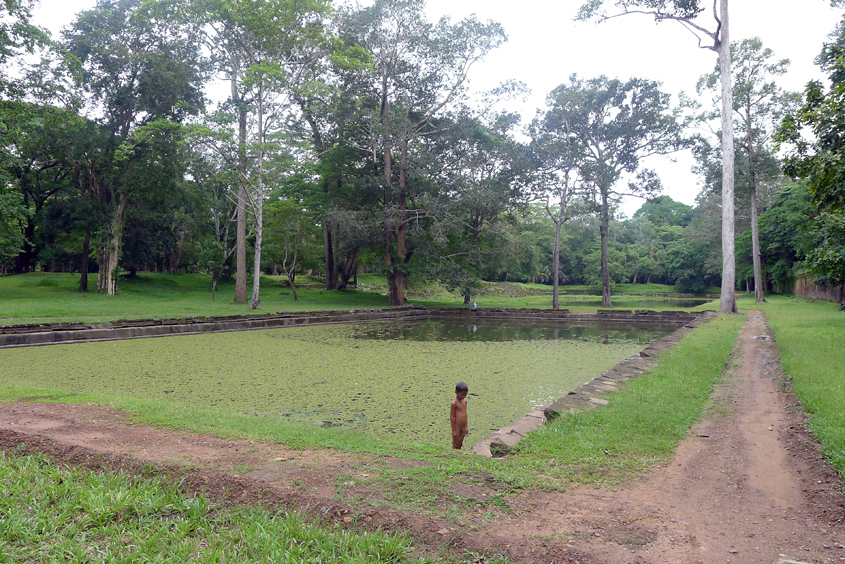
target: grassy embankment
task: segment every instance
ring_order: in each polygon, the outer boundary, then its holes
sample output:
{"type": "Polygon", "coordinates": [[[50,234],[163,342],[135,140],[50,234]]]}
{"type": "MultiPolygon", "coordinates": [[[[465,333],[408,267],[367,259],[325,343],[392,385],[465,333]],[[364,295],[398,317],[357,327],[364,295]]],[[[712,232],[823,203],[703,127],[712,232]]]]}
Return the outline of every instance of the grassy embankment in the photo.
{"type": "Polygon", "coordinates": [[[839,304],[823,301],[811,302],[807,300],[793,297],[770,297],[768,303],[762,304],[746,303],[746,307],[763,310],[775,335],[783,367],[806,412],[810,415],[810,427],[821,443],[825,455],[841,476],[845,477],[845,345],[845,312],[839,310],[839,304]]]}
{"type": "MultiPolygon", "coordinates": [[[[212,315],[234,315],[250,313],[247,304],[233,304],[234,282],[220,282],[213,302],[209,277],[201,274],[192,275],[140,274],[137,278],[119,281],[117,296],[105,296],[94,292],[78,293],[79,275],[50,273],[31,273],[23,275],[0,276],[0,324],[12,324],[79,321],[89,323],[125,319],[182,317],[212,315]]],[[[297,280],[299,300],[295,301],[284,277],[262,276],[260,312],[387,308],[387,288],[384,276],[366,275],[359,278],[359,289],[331,292],[322,289],[319,281],[304,276],[297,280]]],[[[551,287],[537,284],[489,284],[484,294],[476,297],[479,307],[551,308],[551,287]]],[[[653,303],[646,295],[673,293],[673,286],[620,284],[616,286],[620,309],[657,309],[672,308],[670,304],[653,303]],[[649,302],[638,306],[640,298],[649,302]]],[[[410,286],[408,303],[435,307],[463,307],[462,297],[450,293],[434,283],[417,281],[410,286]]],[[[595,295],[562,296],[563,307],[576,311],[596,311],[600,306],[595,295]]],[[[560,290],[589,290],[584,285],[560,290]]],[[[706,304],[703,308],[715,309],[718,304],[706,304]]]]}
{"type": "Polygon", "coordinates": [[[338,527],[326,528],[310,522],[297,514],[273,513],[257,508],[220,509],[212,506],[202,497],[187,497],[176,486],[154,476],[140,478],[111,472],[95,472],[57,467],[41,456],[21,456],[0,452],[0,483],[4,484],[4,495],[0,497],[0,562],[214,562],[331,562],[346,563],[419,562],[405,557],[411,552],[411,541],[406,535],[397,534],[348,532],[338,527]]]}

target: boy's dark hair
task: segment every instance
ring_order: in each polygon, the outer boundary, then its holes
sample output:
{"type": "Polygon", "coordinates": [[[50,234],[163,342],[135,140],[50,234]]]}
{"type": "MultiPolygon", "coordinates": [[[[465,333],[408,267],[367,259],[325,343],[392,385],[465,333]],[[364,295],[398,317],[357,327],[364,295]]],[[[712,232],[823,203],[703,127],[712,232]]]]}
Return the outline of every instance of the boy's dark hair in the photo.
{"type": "Polygon", "coordinates": [[[468,392],[468,388],[467,384],[463,382],[459,382],[456,386],[455,391],[458,392],[464,391],[468,392]]]}

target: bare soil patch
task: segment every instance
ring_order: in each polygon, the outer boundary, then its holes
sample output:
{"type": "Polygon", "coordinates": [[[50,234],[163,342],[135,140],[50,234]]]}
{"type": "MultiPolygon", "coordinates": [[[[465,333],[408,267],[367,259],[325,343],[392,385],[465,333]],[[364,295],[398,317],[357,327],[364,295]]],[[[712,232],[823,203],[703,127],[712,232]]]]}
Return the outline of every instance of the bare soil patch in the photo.
{"type": "MultiPolygon", "coordinates": [[[[367,467],[412,468],[418,461],[315,450],[295,450],[255,441],[230,440],[178,432],[134,423],[123,413],[95,406],[19,402],[0,404],[0,448],[25,452],[41,451],[61,463],[92,468],[116,468],[138,473],[165,473],[181,479],[185,490],[204,493],[219,504],[248,504],[299,510],[317,519],[353,528],[407,530],[417,539],[420,554],[431,557],[454,551],[504,554],[517,563],[718,563],[771,564],[791,562],[845,562],[845,498],[839,476],[826,464],[777,362],[777,350],[760,311],[750,313],[737,341],[733,364],[713,395],[710,416],[691,430],[670,464],[617,491],[582,487],[559,493],[524,491],[509,500],[514,512],[484,517],[465,514],[460,522],[388,508],[378,487],[368,481],[367,467]]],[[[454,482],[454,493],[480,501],[500,493],[496,481],[479,473],[454,482]]]]}

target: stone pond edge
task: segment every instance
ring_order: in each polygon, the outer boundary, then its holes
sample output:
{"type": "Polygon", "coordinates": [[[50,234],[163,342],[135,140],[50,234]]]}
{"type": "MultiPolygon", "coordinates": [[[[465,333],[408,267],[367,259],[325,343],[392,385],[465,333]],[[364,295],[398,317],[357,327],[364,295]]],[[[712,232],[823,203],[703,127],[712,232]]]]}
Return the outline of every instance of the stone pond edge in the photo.
{"type": "Polygon", "coordinates": [[[673,332],[645,348],[636,356],[623,360],[609,370],[554,401],[532,411],[523,417],[487,436],[472,446],[471,450],[476,454],[487,457],[503,457],[510,453],[511,448],[521,441],[526,434],[563,415],[577,413],[596,408],[610,403],[601,396],[620,390],[618,383],[635,378],[647,372],[657,364],[659,355],[673,347],[692,330],[717,317],[719,313],[712,311],[705,311],[673,332]]]}
{"type": "Polygon", "coordinates": [[[573,313],[566,309],[556,310],[496,308],[474,310],[464,309],[428,309],[419,304],[381,309],[262,313],[228,316],[204,316],[164,319],[123,319],[115,321],[88,324],[79,322],[63,323],[0,325],[0,348],[46,345],[54,344],[182,335],[191,335],[209,332],[223,332],[322,324],[347,323],[361,321],[420,319],[431,317],[450,317],[465,321],[489,319],[511,319],[561,321],[575,323],[597,323],[609,324],[639,322],[650,324],[670,323],[675,324],[688,323],[697,315],[679,311],[623,310],[599,310],[595,313],[573,313]]]}

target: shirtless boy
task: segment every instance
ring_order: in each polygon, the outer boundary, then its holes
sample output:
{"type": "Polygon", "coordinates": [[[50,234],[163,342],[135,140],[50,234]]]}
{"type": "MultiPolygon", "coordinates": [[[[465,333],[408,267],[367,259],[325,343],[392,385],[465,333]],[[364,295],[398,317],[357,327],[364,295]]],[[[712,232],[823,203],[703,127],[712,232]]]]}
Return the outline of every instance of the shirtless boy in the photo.
{"type": "Polygon", "coordinates": [[[451,406],[450,418],[452,430],[453,448],[461,450],[464,437],[468,435],[468,423],[467,402],[466,397],[468,393],[468,387],[465,383],[461,382],[456,385],[456,399],[452,401],[451,406]]]}

